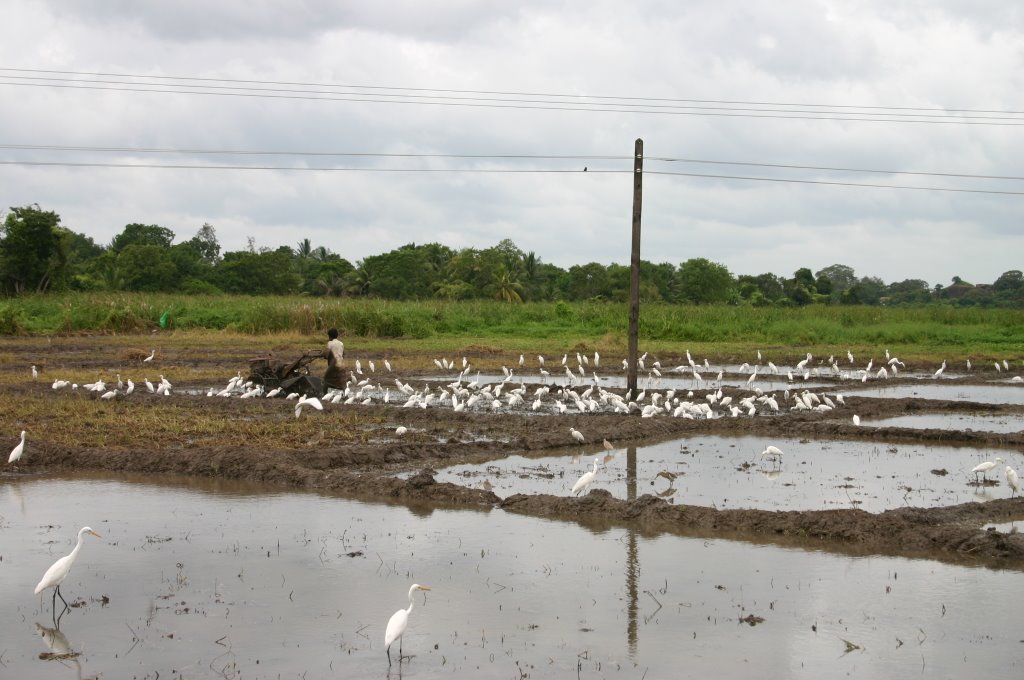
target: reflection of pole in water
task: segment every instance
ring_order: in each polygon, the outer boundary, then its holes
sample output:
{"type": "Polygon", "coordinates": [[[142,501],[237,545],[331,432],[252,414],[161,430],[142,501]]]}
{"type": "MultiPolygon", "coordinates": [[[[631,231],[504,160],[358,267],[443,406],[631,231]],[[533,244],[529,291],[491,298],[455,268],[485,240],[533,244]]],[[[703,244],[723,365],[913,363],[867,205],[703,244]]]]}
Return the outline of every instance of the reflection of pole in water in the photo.
{"type": "MultiPolygon", "coordinates": [[[[627,608],[628,619],[627,642],[630,657],[635,658],[637,650],[638,624],[638,583],[639,571],[637,537],[635,529],[629,528],[627,532],[627,564],[626,579],[628,603],[627,608]]],[[[627,450],[626,478],[627,484],[627,501],[634,501],[637,496],[637,470],[636,447],[631,445],[627,450]]]]}

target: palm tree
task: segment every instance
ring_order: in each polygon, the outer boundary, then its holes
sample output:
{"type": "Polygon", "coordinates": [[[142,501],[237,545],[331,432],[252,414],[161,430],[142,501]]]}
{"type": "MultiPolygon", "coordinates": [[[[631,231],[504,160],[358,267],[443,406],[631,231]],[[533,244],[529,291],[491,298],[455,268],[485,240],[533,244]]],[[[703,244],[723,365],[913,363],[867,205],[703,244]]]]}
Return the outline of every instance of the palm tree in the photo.
{"type": "Polygon", "coordinates": [[[495,275],[492,284],[495,290],[495,299],[506,302],[513,303],[522,303],[523,301],[521,293],[523,289],[522,283],[516,280],[506,267],[502,266],[495,275]]]}
{"type": "Polygon", "coordinates": [[[346,291],[354,295],[365,295],[369,294],[372,282],[372,277],[369,271],[365,267],[361,261],[357,267],[346,276],[346,291]]]}
{"type": "Polygon", "coordinates": [[[300,259],[309,259],[313,254],[314,249],[313,248],[310,239],[306,238],[298,243],[298,246],[295,251],[296,256],[300,259]]]}

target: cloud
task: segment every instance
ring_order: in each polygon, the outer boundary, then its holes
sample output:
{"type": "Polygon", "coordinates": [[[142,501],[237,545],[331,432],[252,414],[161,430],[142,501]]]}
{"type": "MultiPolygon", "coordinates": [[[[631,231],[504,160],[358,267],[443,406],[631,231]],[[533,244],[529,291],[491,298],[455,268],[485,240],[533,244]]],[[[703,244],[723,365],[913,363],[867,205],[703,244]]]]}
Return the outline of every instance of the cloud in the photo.
{"type": "MultiPolygon", "coordinates": [[[[453,247],[490,247],[505,237],[557,265],[628,262],[633,140],[645,139],[646,171],[904,186],[1022,190],[1020,181],[941,176],[937,173],[1013,176],[1023,150],[1017,113],[974,114],[983,125],[950,124],[944,107],[1012,112],[1024,78],[1021,11],[1008,2],[998,8],[955,2],[687,2],[533,1],[508,5],[479,1],[375,3],[298,2],[144,3],[93,0],[14,3],[0,31],[0,64],[16,68],[254,80],[233,86],[302,90],[265,81],[371,86],[372,102],[315,100],[316,95],[237,89],[230,96],[58,88],[59,81],[26,81],[27,72],[0,71],[2,143],[166,148],[536,156],[480,159],[263,156],[0,150],[0,160],[366,168],[373,172],[32,167],[0,165],[4,205],[40,204],[61,214],[67,225],[106,243],[129,222],[162,223],[184,240],[209,221],[226,249],[243,249],[249,236],[270,248],[308,238],[355,261],[408,243],[438,241],[453,247]],[[659,157],[934,173],[914,175],[699,164],[659,157]],[[550,95],[613,95],[597,111],[541,110],[550,95]],[[915,113],[907,107],[930,108],[934,123],[858,122],[838,118],[890,118],[915,113]],[[424,170],[565,170],[561,173],[423,172],[424,170]],[[447,90],[443,104],[397,97],[447,90]]],[[[848,263],[861,275],[945,282],[955,274],[972,281],[988,281],[1019,266],[1022,197],[650,174],[645,179],[643,257],[657,262],[706,257],[748,275],[848,263]]],[[[564,107],[585,101],[559,98],[564,107]]]]}

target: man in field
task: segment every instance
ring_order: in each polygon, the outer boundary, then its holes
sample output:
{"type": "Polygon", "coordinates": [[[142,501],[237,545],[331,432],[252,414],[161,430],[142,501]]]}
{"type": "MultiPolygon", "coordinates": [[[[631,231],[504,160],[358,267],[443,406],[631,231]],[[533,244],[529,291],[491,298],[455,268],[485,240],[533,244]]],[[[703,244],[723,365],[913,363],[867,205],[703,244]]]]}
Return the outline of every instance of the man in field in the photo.
{"type": "Polygon", "coordinates": [[[328,366],[323,378],[325,387],[330,388],[343,389],[345,381],[345,372],[343,368],[344,360],[344,344],[338,338],[338,332],[336,328],[331,328],[327,331],[329,339],[324,355],[328,362],[328,366]]]}

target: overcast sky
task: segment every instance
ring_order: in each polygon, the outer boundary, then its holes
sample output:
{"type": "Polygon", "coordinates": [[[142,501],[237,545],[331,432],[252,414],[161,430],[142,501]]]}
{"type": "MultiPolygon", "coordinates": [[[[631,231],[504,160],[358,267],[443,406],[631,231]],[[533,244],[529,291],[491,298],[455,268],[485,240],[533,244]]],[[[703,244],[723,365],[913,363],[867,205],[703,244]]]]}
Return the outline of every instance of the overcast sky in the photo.
{"type": "Polygon", "coordinates": [[[504,238],[556,265],[629,263],[633,142],[645,140],[642,258],[675,264],[700,256],[723,264],[735,274],[780,273],[840,263],[889,282],[913,278],[946,285],[955,274],[971,282],[991,282],[1004,271],[1024,268],[1024,195],[915,190],[732,179],[724,176],[1024,193],[1024,121],[1024,6],[1003,0],[733,1],[457,0],[376,2],[239,0],[154,2],[130,0],[0,0],[0,144],[187,150],[275,151],[273,155],[0,149],[0,208],[36,203],[60,214],[64,225],[106,244],[130,222],[165,225],[186,241],[206,222],[215,226],[223,250],[290,245],[306,237],[354,262],[411,242],[486,249],[504,238]],[[10,165],[10,161],[117,164],[362,168],[358,171],[261,170],[10,165]],[[1009,179],[791,169],[669,161],[658,158],[1002,177],[1009,179]],[[308,156],[307,152],[406,154],[411,156],[308,156]],[[484,155],[491,158],[443,159],[442,154],[484,155]]]}

